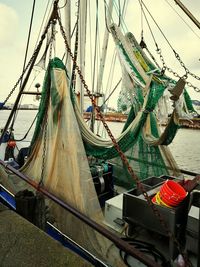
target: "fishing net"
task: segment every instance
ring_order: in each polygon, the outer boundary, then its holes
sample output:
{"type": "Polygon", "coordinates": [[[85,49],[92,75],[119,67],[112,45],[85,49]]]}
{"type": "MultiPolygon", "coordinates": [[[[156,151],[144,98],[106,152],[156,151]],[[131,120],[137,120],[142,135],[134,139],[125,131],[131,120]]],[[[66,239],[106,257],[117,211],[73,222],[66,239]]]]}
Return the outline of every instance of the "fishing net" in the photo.
{"type": "MultiPolygon", "coordinates": [[[[134,36],[130,32],[124,37],[117,26],[113,24],[111,29],[122,64],[122,88],[118,100],[118,112],[129,113],[128,119],[124,127],[123,131],[127,129],[137,116],[138,112],[142,112],[146,115],[137,133],[135,140],[130,144],[129,149],[126,150],[121,147],[129,161],[129,163],[137,175],[141,180],[148,177],[164,175],[180,176],[180,172],[172,155],[167,147],[173,140],[179,128],[179,119],[185,117],[190,119],[193,112],[195,112],[189,95],[185,88],[180,88],[183,92],[175,102],[169,100],[173,93],[181,90],[174,80],[161,73],[161,69],[150,61],[137,42],[134,36]],[[144,72],[152,79],[150,86],[143,87],[147,82],[144,72]],[[145,107],[144,103],[146,96],[148,98],[145,107]],[[158,123],[163,125],[161,134],[160,126],[158,123]],[[138,69],[138,62],[140,66],[138,69]],[[148,90],[148,97],[146,95],[148,90]]],[[[129,189],[135,184],[120,158],[116,157],[111,161],[115,165],[114,172],[116,178],[115,182],[129,189]]]]}
{"type": "MultiPolygon", "coordinates": [[[[175,86],[175,82],[164,76],[161,79],[154,74],[147,75],[146,72],[151,70],[151,68],[156,68],[153,64],[149,66],[140,52],[133,49],[131,43],[126,40],[117,27],[114,24],[111,29],[120,61],[122,66],[122,90],[118,102],[118,107],[122,108],[120,109],[129,113],[127,121],[121,134],[116,140],[129,161],[129,163],[138,177],[142,180],[148,177],[154,176],[167,175],[179,176],[180,172],[169,150],[166,146],[170,144],[174,138],[179,127],[179,117],[176,109],[173,111],[170,119],[162,133],[160,131],[157,118],[160,113],[156,111],[159,101],[163,101],[163,96],[168,88],[175,86]]],[[[75,109],[78,121],[81,126],[81,130],[87,154],[94,157],[106,160],[110,159],[114,167],[114,171],[115,183],[124,187],[127,189],[132,188],[135,184],[134,180],[130,176],[125,166],[111,142],[103,141],[92,134],[82,123],[78,114],[78,109],[75,109]]]]}
{"type": "MultiPolygon", "coordinates": [[[[77,122],[71,100],[67,77],[64,65],[59,59],[56,58],[50,62],[46,75],[43,87],[42,96],[35,131],[30,148],[31,152],[25,164],[20,171],[26,175],[63,201],[69,204],[99,224],[103,224],[103,215],[96,193],[88,162],[77,122]]],[[[55,221],[54,224],[65,234],[91,253],[106,262],[112,266],[123,266],[118,251],[113,244],[83,222],[56,204],[49,201],[50,211],[55,221]]],[[[15,176],[9,174],[9,180],[15,183],[15,192],[28,186],[23,182],[18,182],[15,176]]],[[[2,171],[2,177],[7,174],[2,171]]]]}
{"type": "MultiPolygon", "coordinates": [[[[50,62],[45,78],[36,126],[31,145],[29,157],[21,171],[35,181],[62,200],[68,203],[99,224],[103,224],[103,216],[89,168],[87,155],[102,160],[110,160],[114,167],[115,183],[128,189],[133,187],[135,183],[123,163],[111,141],[102,139],[91,132],[80,115],[80,111],[69,87],[65,67],[59,59],[56,58],[50,62]]],[[[138,49],[135,54],[132,46],[120,33],[115,26],[112,31],[122,66],[123,80],[123,90],[121,94],[122,98],[126,96],[121,103],[121,108],[129,113],[127,121],[121,134],[117,139],[118,144],[126,156],[134,171],[141,180],[152,176],[169,175],[180,176],[178,168],[170,152],[166,146],[171,143],[178,129],[178,114],[174,108],[170,121],[161,134],[159,130],[156,109],[169,83],[175,84],[165,76],[161,79],[154,74],[145,73],[156,67],[148,64],[138,49]]],[[[111,243],[85,224],[65,210],[53,203],[49,202],[56,226],[75,241],[90,252],[113,266],[123,266],[117,251],[111,243]]],[[[10,188],[14,187],[13,192],[28,187],[22,182],[18,182],[14,176],[9,175],[1,169],[1,177],[9,176],[10,188]]],[[[188,102],[187,107],[191,110],[187,94],[185,93],[188,102]]]]}

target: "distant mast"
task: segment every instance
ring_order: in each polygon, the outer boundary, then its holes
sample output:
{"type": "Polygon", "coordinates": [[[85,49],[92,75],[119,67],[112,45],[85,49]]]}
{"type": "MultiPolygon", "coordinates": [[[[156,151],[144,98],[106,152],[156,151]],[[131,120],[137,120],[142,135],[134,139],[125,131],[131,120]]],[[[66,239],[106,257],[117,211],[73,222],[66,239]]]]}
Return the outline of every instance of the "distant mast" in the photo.
{"type": "MultiPolygon", "coordinates": [[[[106,27],[104,35],[104,39],[102,49],[102,55],[100,60],[100,64],[98,77],[97,82],[97,86],[96,90],[97,94],[100,94],[101,92],[102,83],[104,70],[106,57],[107,55],[107,49],[109,37],[109,32],[107,28],[106,27]]],[[[107,19],[107,26],[109,27],[111,22],[113,6],[113,0],[110,0],[108,6],[107,16],[106,21],[107,19]]]]}
{"type": "MultiPolygon", "coordinates": [[[[86,35],[86,30],[87,10],[87,0],[82,0],[78,3],[80,4],[78,17],[79,15],[78,24],[78,53],[77,62],[80,68],[83,77],[85,77],[85,55],[86,35]]],[[[84,105],[84,88],[82,82],[79,77],[77,77],[76,82],[76,92],[80,92],[80,109],[81,113],[83,113],[84,105]]]]}
{"type": "MultiPolygon", "coordinates": [[[[69,0],[66,2],[65,13],[65,23],[66,35],[69,46],[70,49],[71,47],[71,0],[69,0]]],[[[68,51],[66,51],[66,65],[67,69],[70,74],[71,77],[71,59],[69,55],[68,51]]]]}
{"type": "Polygon", "coordinates": [[[200,30],[200,23],[193,15],[183,4],[180,0],[174,0],[175,2],[184,12],[193,22],[200,30]]]}

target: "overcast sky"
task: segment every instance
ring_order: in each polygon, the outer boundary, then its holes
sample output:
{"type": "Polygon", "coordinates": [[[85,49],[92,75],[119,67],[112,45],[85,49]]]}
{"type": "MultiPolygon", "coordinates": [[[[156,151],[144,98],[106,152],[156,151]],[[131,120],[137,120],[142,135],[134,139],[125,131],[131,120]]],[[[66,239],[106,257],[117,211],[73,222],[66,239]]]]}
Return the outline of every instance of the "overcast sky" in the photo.
{"type": "MultiPolygon", "coordinates": [[[[3,101],[10,91],[19,77],[22,70],[28,31],[33,0],[0,0],[0,54],[1,61],[0,68],[0,102],[3,101]]],[[[144,0],[145,3],[172,45],[177,52],[191,71],[200,76],[200,31],[184,14],[179,7],[175,4],[173,0],[144,0]],[[189,27],[187,26],[168,4],[170,4],[189,25],[189,27]]],[[[141,28],[141,13],[138,1],[134,0],[130,0],[130,5],[127,11],[125,21],[129,31],[133,32],[137,38],[140,38],[141,28]]],[[[181,71],[173,54],[163,38],[151,21],[153,31],[156,37],[157,42],[160,47],[169,67],[174,68],[175,71],[181,71]]],[[[40,1],[36,1],[35,15],[33,22],[33,29],[31,41],[31,47],[33,48],[36,40],[47,2],[47,0],[40,1]]],[[[200,21],[200,0],[181,0],[194,15],[200,21]]],[[[144,21],[144,37],[147,44],[153,53],[155,53],[155,48],[147,26],[144,21]]],[[[193,89],[190,87],[189,92],[193,99],[200,99],[200,93],[195,93],[193,89]]],[[[196,81],[192,81],[195,85],[200,87],[200,83],[196,81]]],[[[33,102],[31,98],[29,102],[33,102]]]]}

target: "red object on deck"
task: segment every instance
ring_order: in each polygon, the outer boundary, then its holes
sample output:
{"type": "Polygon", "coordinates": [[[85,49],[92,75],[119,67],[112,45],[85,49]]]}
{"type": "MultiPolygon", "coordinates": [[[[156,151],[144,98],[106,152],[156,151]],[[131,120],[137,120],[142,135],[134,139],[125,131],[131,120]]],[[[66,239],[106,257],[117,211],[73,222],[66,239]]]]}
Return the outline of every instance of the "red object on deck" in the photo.
{"type": "Polygon", "coordinates": [[[162,186],[160,189],[160,197],[163,202],[170,206],[178,206],[183,200],[187,195],[187,193],[183,187],[178,183],[172,180],[167,180],[162,186]]]}

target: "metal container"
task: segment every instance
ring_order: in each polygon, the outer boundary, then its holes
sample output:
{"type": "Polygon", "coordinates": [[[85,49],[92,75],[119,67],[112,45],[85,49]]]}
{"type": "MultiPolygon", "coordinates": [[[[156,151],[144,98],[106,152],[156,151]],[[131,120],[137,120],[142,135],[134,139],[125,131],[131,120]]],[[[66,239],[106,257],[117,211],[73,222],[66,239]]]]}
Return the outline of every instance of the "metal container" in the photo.
{"type": "MultiPolygon", "coordinates": [[[[135,188],[123,194],[123,219],[128,223],[130,228],[136,225],[142,226],[147,229],[162,235],[167,236],[166,230],[164,229],[159,220],[155,215],[152,210],[147,203],[146,199],[144,197],[141,193],[139,189],[135,188]]],[[[157,209],[161,214],[167,225],[169,229],[179,241],[183,243],[185,239],[184,237],[187,219],[187,213],[188,201],[186,198],[180,205],[174,208],[170,208],[158,205],[155,204],[157,209]]],[[[165,176],[167,178],[157,177],[152,177],[142,182],[144,187],[148,187],[147,192],[150,197],[152,197],[159,191],[162,184],[169,177],[165,176]]],[[[176,255],[176,251],[175,246],[171,240],[169,243],[169,252],[171,257],[174,258],[176,255]]]]}

